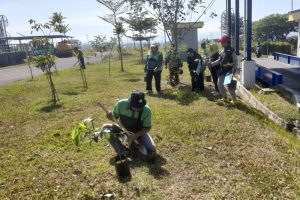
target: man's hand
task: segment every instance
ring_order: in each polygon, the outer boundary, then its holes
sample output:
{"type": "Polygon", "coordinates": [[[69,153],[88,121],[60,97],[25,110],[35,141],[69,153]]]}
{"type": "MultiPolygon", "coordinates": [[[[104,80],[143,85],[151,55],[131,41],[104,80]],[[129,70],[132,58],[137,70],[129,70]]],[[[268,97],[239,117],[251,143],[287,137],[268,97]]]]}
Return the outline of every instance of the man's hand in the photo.
{"type": "Polygon", "coordinates": [[[137,138],[136,134],[132,133],[133,132],[128,132],[127,134],[128,140],[131,142],[135,142],[133,141],[137,140],[137,138]]]}
{"type": "Polygon", "coordinates": [[[114,121],[114,117],[111,111],[106,114],[107,119],[112,120],[110,121],[114,121]]]}
{"type": "Polygon", "coordinates": [[[212,66],[212,64],[209,60],[206,64],[206,67],[207,65],[210,69],[212,66]]]}
{"type": "Polygon", "coordinates": [[[156,66],[154,69],[154,72],[157,72],[158,70],[156,66]]]}

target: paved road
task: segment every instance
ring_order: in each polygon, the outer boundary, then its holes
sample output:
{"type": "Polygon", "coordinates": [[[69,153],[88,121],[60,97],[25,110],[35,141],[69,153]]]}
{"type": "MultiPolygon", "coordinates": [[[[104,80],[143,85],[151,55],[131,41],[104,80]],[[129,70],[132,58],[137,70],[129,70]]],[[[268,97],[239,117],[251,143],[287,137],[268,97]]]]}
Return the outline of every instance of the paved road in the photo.
{"type": "Polygon", "coordinates": [[[282,62],[277,61],[273,59],[269,58],[261,57],[263,58],[253,58],[257,64],[264,67],[269,68],[273,70],[282,74],[283,76],[283,85],[287,87],[300,93],[300,67],[298,66],[286,64],[282,62]]]}
{"type": "MultiPolygon", "coordinates": [[[[30,72],[28,66],[24,64],[20,64],[20,65],[9,66],[5,67],[0,67],[0,85],[3,85],[11,83],[15,81],[24,79],[29,78],[31,77],[30,72]]],[[[56,63],[57,70],[61,70],[73,67],[74,63],[78,60],[74,57],[69,57],[71,58],[57,58],[56,63]]],[[[100,54],[98,53],[96,57],[91,57],[89,60],[90,63],[100,62],[102,60],[100,54]]],[[[35,76],[39,75],[43,73],[40,69],[33,67],[33,76],[35,76]]],[[[104,56],[109,53],[104,53],[103,56],[104,56]]],[[[87,62],[86,58],[84,62],[87,62]]]]}

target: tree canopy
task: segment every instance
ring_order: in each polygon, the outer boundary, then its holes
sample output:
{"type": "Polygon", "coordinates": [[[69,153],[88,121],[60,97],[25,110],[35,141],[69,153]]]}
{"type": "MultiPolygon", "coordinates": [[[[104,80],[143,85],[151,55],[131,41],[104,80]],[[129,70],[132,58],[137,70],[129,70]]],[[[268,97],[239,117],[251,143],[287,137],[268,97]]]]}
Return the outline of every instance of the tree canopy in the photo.
{"type": "Polygon", "coordinates": [[[175,45],[177,51],[177,46],[179,42],[182,38],[179,33],[177,29],[178,23],[186,21],[187,17],[193,13],[197,13],[197,6],[202,6],[202,0],[126,0],[130,2],[134,9],[140,10],[144,9],[150,12],[146,7],[147,4],[153,11],[152,13],[163,26],[167,34],[168,38],[171,43],[175,45]]]}
{"type": "Polygon", "coordinates": [[[282,41],[286,40],[287,35],[291,32],[293,32],[297,31],[297,23],[295,22],[288,22],[288,15],[286,14],[273,14],[268,16],[267,16],[257,21],[253,22],[253,36],[254,40],[258,42],[262,42],[267,40],[276,41],[282,41]]]}

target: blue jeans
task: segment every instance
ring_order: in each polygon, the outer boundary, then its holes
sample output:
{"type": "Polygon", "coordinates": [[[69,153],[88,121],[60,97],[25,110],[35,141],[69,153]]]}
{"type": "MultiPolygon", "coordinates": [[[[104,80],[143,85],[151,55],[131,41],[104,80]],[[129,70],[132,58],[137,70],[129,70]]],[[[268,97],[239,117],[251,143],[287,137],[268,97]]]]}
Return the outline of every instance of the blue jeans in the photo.
{"type": "MultiPolygon", "coordinates": [[[[143,145],[146,149],[148,154],[156,151],[156,147],[152,138],[147,132],[146,134],[145,134],[141,136],[137,139],[140,145],[143,145]]],[[[125,146],[121,143],[120,139],[115,135],[111,135],[110,139],[109,137],[109,142],[114,149],[117,153],[117,154],[121,155],[122,154],[126,154],[128,151],[125,146]]]]}

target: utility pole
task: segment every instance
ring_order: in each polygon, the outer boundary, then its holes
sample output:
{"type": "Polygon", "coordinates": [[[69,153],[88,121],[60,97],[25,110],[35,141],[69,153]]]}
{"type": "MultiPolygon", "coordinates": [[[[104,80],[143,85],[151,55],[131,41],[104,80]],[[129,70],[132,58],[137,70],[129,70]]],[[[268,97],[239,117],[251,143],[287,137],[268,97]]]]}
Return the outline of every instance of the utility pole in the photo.
{"type": "Polygon", "coordinates": [[[291,0],[291,11],[293,11],[293,0],[291,0]]]}
{"type": "MultiPolygon", "coordinates": [[[[231,24],[232,20],[231,22],[231,0],[227,0],[226,4],[227,12],[227,18],[226,16],[227,20],[227,27],[228,25],[227,30],[228,37],[230,38],[230,41],[231,41],[232,37],[232,33],[231,24]]],[[[231,42],[230,42],[230,46],[231,46],[231,42]]]]}
{"type": "Polygon", "coordinates": [[[240,21],[239,6],[239,0],[235,0],[235,6],[236,14],[235,18],[236,16],[235,21],[235,35],[236,39],[235,37],[236,42],[235,44],[236,54],[239,55],[240,53],[239,54],[240,49],[240,45],[239,41],[240,37],[239,39],[240,33],[240,21]]]}

